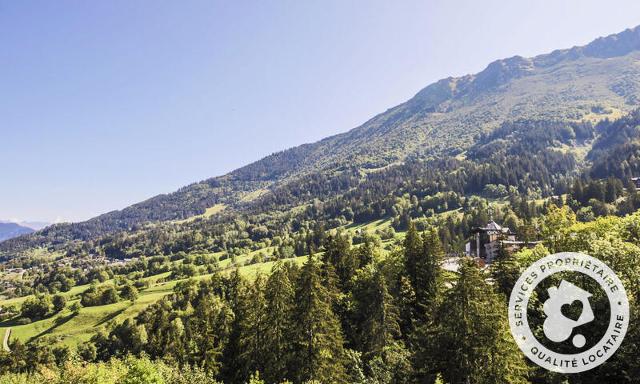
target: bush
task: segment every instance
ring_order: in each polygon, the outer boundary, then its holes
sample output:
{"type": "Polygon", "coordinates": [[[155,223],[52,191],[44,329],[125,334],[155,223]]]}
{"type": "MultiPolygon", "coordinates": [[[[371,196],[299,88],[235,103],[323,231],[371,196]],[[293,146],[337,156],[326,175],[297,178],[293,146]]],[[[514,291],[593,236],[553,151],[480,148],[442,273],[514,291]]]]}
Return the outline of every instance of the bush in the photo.
{"type": "Polygon", "coordinates": [[[52,300],[53,306],[55,312],[59,312],[63,310],[65,308],[66,304],[67,301],[65,297],[60,295],[55,295],[52,300]]]}
{"type": "Polygon", "coordinates": [[[161,375],[153,362],[146,358],[136,359],[138,358],[127,358],[126,364],[128,371],[124,378],[117,383],[121,384],[165,384],[166,382],[161,375]]]}
{"type": "Polygon", "coordinates": [[[121,288],[121,297],[126,300],[133,302],[138,298],[138,292],[137,288],[133,285],[132,284],[128,284],[121,288]]]}
{"type": "Polygon", "coordinates": [[[28,298],[22,305],[21,310],[21,316],[29,319],[32,321],[38,320],[46,318],[49,314],[52,306],[51,296],[44,294],[46,295],[39,295],[32,297],[28,298]]]}
{"type": "Polygon", "coordinates": [[[31,323],[32,321],[31,319],[22,317],[24,318],[21,318],[16,321],[17,326],[18,325],[26,325],[31,323]]]}
{"type": "Polygon", "coordinates": [[[118,302],[120,298],[116,289],[114,286],[110,285],[98,287],[93,285],[83,293],[81,297],[81,303],[83,307],[97,306],[111,304],[118,302]]]}

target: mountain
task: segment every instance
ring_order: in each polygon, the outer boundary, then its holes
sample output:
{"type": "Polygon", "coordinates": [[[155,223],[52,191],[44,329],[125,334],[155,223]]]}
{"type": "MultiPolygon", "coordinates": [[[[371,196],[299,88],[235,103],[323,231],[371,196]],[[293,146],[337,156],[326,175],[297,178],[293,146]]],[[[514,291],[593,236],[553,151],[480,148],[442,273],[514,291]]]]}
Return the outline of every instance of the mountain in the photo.
{"type": "Polygon", "coordinates": [[[51,223],[42,221],[23,221],[17,223],[21,225],[32,229],[36,231],[44,228],[50,225],[51,225],[51,223]]]}
{"type": "MultiPolygon", "coordinates": [[[[319,141],[279,152],[222,176],[195,183],[170,194],[160,195],[119,211],[110,212],[82,223],[53,225],[32,235],[5,243],[0,247],[6,253],[41,244],[63,244],[71,240],[89,240],[120,231],[135,231],[153,223],[177,221],[204,214],[212,207],[224,207],[222,215],[246,212],[270,200],[275,201],[285,193],[301,202],[323,197],[326,191],[300,192],[301,185],[309,184],[306,180],[322,178],[332,196],[345,193],[363,180],[366,175],[414,161],[431,161],[447,159],[458,161],[481,161],[479,155],[512,139],[516,133],[525,135],[530,126],[518,122],[529,121],[540,132],[548,127],[559,132],[567,127],[558,126],[558,122],[570,124],[595,123],[607,119],[615,119],[637,108],[640,103],[640,26],[617,34],[599,38],[585,46],[560,50],[530,58],[517,56],[492,62],[480,73],[443,79],[427,86],[406,102],[379,114],[355,129],[319,141]],[[503,136],[490,136],[492,132],[503,132],[503,136]]],[[[538,183],[549,183],[576,166],[572,165],[566,169],[558,169],[538,183]]],[[[550,137],[551,142],[560,144],[556,152],[570,144],[550,137]]],[[[558,160],[557,153],[548,153],[548,165],[558,160]]],[[[585,159],[577,155],[572,161],[579,163],[585,159]]],[[[485,160],[498,161],[497,157],[484,156],[485,160]]],[[[510,149],[500,147],[503,152],[489,152],[508,154],[510,149]]]]}
{"type": "Polygon", "coordinates": [[[23,235],[33,233],[34,231],[33,229],[14,223],[0,222],[0,241],[2,241],[23,235]]]}

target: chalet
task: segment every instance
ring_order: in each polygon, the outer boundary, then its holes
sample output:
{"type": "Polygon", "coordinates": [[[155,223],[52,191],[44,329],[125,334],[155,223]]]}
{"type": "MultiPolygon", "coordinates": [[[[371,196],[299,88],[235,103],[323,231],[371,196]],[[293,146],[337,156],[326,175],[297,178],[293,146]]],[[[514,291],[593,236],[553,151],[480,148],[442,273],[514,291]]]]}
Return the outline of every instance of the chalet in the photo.
{"type": "Polygon", "coordinates": [[[501,248],[504,248],[507,252],[511,253],[528,246],[536,244],[538,242],[527,242],[518,240],[515,232],[511,231],[510,228],[501,226],[494,221],[490,221],[485,227],[477,227],[472,229],[472,238],[466,243],[465,252],[467,256],[476,257],[482,260],[486,263],[491,263],[497,256],[501,248]]]}
{"type": "Polygon", "coordinates": [[[637,190],[640,190],[640,177],[634,177],[630,179],[634,184],[637,190]]]}

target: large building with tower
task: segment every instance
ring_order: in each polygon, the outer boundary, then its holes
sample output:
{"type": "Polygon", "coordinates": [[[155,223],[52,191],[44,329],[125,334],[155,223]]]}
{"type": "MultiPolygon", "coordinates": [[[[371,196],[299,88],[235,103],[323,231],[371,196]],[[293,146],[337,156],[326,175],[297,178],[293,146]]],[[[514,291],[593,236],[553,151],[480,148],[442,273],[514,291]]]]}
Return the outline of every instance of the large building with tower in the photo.
{"type": "Polygon", "coordinates": [[[503,248],[510,253],[514,252],[524,247],[534,245],[538,242],[527,242],[518,240],[516,234],[510,228],[501,226],[492,220],[484,227],[476,227],[472,229],[472,237],[466,244],[465,251],[466,255],[472,257],[476,257],[487,263],[491,263],[497,256],[501,248],[503,248]]]}

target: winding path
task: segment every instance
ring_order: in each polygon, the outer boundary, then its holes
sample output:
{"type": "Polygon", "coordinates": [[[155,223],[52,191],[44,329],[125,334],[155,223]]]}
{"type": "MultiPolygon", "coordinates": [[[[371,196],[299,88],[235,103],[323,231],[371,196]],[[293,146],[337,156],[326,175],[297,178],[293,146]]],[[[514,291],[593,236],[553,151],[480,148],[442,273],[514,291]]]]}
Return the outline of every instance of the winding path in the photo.
{"type": "Polygon", "coordinates": [[[3,349],[8,352],[10,352],[9,345],[9,340],[11,332],[11,328],[7,328],[5,332],[4,338],[3,341],[3,349]]]}

